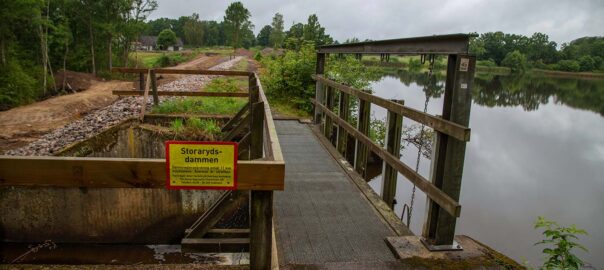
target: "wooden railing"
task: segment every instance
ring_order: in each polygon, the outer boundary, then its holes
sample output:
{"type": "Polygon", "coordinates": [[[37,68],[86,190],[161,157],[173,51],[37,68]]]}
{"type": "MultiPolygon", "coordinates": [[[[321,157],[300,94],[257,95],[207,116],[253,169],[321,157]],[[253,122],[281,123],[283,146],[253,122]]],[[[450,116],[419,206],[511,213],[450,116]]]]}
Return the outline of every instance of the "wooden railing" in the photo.
{"type": "MultiPolygon", "coordinates": [[[[249,72],[233,71],[154,69],[113,68],[114,72],[141,74],[141,90],[116,90],[113,94],[146,96],[151,87],[157,104],[161,95],[176,96],[203,96],[248,97],[249,101],[237,114],[232,117],[222,130],[227,134],[222,138],[230,140],[240,137],[239,144],[240,155],[237,164],[237,190],[249,190],[251,222],[249,235],[250,269],[266,269],[270,268],[273,243],[272,210],[273,190],[284,190],[285,165],[269,105],[257,74],[249,72]],[[186,74],[232,76],[244,76],[248,78],[249,91],[238,93],[190,92],[177,92],[157,91],[156,74],[186,74]]],[[[0,156],[0,186],[95,188],[164,188],[166,181],[166,159],[120,158],[61,157],[17,156],[0,156]]],[[[244,244],[248,241],[240,241],[239,244],[244,244]]]]}
{"type": "Polygon", "coordinates": [[[458,249],[454,242],[454,236],[456,220],[460,215],[461,207],[459,200],[465,155],[466,144],[470,139],[469,119],[471,103],[471,90],[473,83],[475,64],[475,57],[468,54],[469,35],[461,34],[441,36],[433,36],[321,46],[317,52],[316,73],[313,77],[316,82],[316,95],[312,101],[315,105],[314,122],[322,128],[324,134],[334,145],[339,152],[353,164],[356,171],[365,176],[367,169],[368,154],[372,152],[384,160],[383,183],[381,193],[383,201],[394,210],[398,172],[402,175],[427,195],[429,202],[422,234],[425,242],[431,250],[458,249]],[[388,59],[390,54],[403,55],[420,55],[433,60],[435,55],[447,55],[448,59],[442,116],[431,115],[404,105],[404,101],[389,100],[372,95],[369,91],[357,89],[329,79],[324,76],[327,57],[330,53],[341,54],[353,54],[358,60],[364,54],[380,54],[382,59],[388,59]],[[408,118],[434,130],[435,143],[429,180],[399,159],[403,118],[408,118]],[[372,104],[388,110],[387,128],[384,146],[380,146],[369,138],[370,126],[370,112],[372,104]],[[350,114],[349,103],[351,98],[358,98],[358,108],[357,127],[352,126],[349,122],[350,114]],[[348,142],[350,135],[355,140],[348,142]]]}
{"type": "MultiPolygon", "coordinates": [[[[325,105],[312,99],[312,103],[319,108],[332,121],[326,121],[324,128],[326,134],[332,132],[329,126],[331,122],[335,122],[338,128],[342,128],[347,133],[341,132],[336,132],[336,148],[341,149],[346,149],[342,146],[347,143],[347,134],[351,135],[362,145],[356,149],[356,151],[364,151],[360,148],[367,148],[383,159],[386,163],[404,176],[426,194],[429,198],[433,200],[451,214],[458,217],[461,209],[461,205],[446,194],[398,158],[398,152],[391,153],[368,137],[369,135],[358,130],[341,117],[350,112],[342,112],[338,115],[325,105]]],[[[340,95],[352,95],[370,104],[374,104],[400,115],[406,116],[413,120],[420,122],[425,119],[431,119],[432,116],[419,112],[400,104],[380,98],[351,87],[346,86],[320,76],[313,76],[314,79],[321,82],[328,87],[327,92],[329,92],[333,89],[341,91],[340,95]],[[402,112],[411,111],[417,112],[418,116],[414,114],[403,114],[402,112]]],[[[430,122],[424,121],[423,123],[431,127],[437,126],[441,130],[445,130],[455,134],[469,134],[469,130],[454,123],[437,118],[439,121],[430,122]]],[[[386,141],[390,141],[401,140],[400,133],[397,136],[387,132],[387,136],[386,141]]],[[[393,205],[393,196],[385,196],[384,191],[382,195],[385,202],[392,207],[393,205]]],[[[357,169],[361,172],[366,166],[366,160],[354,164],[357,169]]],[[[391,181],[391,179],[384,179],[385,183],[391,181]]],[[[369,118],[365,118],[364,121],[369,121],[369,118]]],[[[400,148],[396,148],[393,150],[400,150],[400,148]]],[[[330,97],[335,95],[328,94],[330,97]]]]}

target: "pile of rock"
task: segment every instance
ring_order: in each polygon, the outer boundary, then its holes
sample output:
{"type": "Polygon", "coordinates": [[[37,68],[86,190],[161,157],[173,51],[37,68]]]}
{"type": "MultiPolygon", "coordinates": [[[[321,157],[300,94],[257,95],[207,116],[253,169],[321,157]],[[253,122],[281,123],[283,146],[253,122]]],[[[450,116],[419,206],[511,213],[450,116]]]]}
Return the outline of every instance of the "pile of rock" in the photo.
{"type": "MultiPolygon", "coordinates": [[[[23,147],[13,150],[7,151],[4,155],[18,155],[22,156],[29,155],[41,156],[50,155],[73,143],[90,138],[111,127],[129,118],[133,117],[139,113],[141,108],[142,97],[123,97],[112,104],[106,107],[90,112],[82,118],[46,134],[39,139],[23,147]]],[[[190,75],[158,87],[158,91],[199,91],[201,87],[217,76],[197,75],[190,75]]],[[[227,70],[231,68],[243,58],[237,57],[229,61],[224,62],[209,69],[216,70],[227,70]]],[[[149,111],[152,104],[152,98],[147,99],[147,111],[149,111]]],[[[167,99],[163,97],[159,99],[161,103],[167,99]]]]}

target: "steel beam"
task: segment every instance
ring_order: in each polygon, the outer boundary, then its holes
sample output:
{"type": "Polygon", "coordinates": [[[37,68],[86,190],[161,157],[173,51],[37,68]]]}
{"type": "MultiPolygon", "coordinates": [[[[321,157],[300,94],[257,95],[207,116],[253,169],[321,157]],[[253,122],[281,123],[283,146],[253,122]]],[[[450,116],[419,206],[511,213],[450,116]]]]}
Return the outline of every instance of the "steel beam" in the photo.
{"type": "Polygon", "coordinates": [[[469,39],[471,36],[467,34],[452,34],[450,35],[439,35],[409,38],[384,40],[332,45],[326,45],[318,47],[318,53],[374,54],[441,54],[445,55],[454,54],[467,54],[469,51],[469,39]]]}

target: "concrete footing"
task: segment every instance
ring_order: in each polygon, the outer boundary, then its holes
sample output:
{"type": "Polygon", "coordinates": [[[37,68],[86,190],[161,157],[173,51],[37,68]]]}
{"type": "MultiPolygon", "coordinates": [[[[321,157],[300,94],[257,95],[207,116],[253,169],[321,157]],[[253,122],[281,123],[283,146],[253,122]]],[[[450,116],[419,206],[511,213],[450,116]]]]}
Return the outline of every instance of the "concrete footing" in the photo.
{"type": "Polygon", "coordinates": [[[396,257],[406,264],[414,267],[432,269],[524,269],[524,267],[506,256],[473,239],[467,236],[461,235],[455,237],[455,241],[464,249],[460,250],[436,251],[430,251],[422,242],[419,236],[386,237],[385,241],[396,257]]]}

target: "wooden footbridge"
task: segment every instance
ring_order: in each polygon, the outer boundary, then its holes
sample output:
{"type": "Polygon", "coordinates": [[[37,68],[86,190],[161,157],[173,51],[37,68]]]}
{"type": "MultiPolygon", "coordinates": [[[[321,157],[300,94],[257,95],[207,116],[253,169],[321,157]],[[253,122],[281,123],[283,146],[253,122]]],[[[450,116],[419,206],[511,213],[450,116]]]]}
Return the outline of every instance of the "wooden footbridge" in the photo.
{"type": "MultiPolygon", "coordinates": [[[[116,72],[140,74],[142,91],[113,91],[120,95],[152,95],[156,103],[162,95],[246,97],[250,101],[223,126],[224,140],[239,142],[238,181],[237,190],[222,193],[204,213],[183,232],[181,243],[183,249],[210,252],[233,252],[250,250],[250,269],[343,269],[397,269],[416,266],[402,259],[442,250],[461,250],[460,238],[454,238],[456,220],[460,214],[459,198],[466,143],[470,139],[469,118],[475,58],[468,54],[468,35],[448,35],[323,46],[317,51],[315,112],[313,122],[273,119],[269,104],[257,75],[249,72],[226,71],[117,68],[116,72]],[[324,66],[329,54],[379,54],[384,60],[389,55],[423,55],[430,59],[435,55],[446,55],[448,59],[447,75],[443,110],[441,116],[435,116],[336,82],[324,75],[324,66]],[[245,93],[165,92],[156,90],[155,73],[233,76],[249,77],[249,91],[245,93]],[[430,179],[424,178],[399,159],[399,153],[403,118],[408,118],[433,129],[437,133],[430,179]],[[399,173],[423,191],[430,200],[420,244],[418,240],[392,211],[397,179],[399,173]],[[381,147],[368,137],[371,105],[388,109],[388,127],[385,147],[381,147]],[[384,185],[379,195],[370,188],[362,177],[366,172],[370,151],[384,160],[384,185]],[[248,228],[216,228],[221,220],[241,208],[249,210],[248,228]],[[350,101],[356,99],[359,105],[356,127],[351,124],[350,101]]],[[[0,183],[1,187],[54,188],[87,188],[162,189],[166,180],[165,159],[148,158],[36,157],[17,157],[1,156],[0,161],[0,183]]],[[[6,234],[26,233],[27,229],[5,226],[6,234]]],[[[153,116],[142,112],[142,121],[153,116]]],[[[4,235],[4,240],[17,238],[4,235]]]]}

